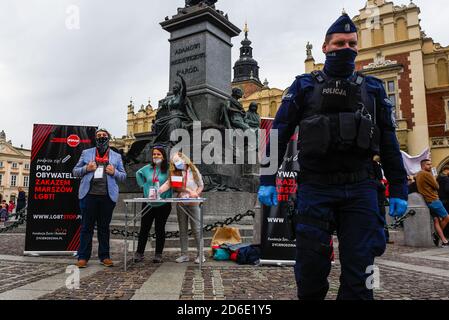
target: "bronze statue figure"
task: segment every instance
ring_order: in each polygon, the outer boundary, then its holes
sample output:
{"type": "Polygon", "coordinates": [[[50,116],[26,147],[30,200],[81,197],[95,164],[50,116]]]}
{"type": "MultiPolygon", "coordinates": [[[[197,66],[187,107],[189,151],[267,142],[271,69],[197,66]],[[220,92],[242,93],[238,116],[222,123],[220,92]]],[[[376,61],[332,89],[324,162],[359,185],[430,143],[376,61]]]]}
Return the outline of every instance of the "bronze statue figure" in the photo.
{"type": "Polygon", "coordinates": [[[258,111],[258,105],[256,102],[252,102],[249,107],[249,109],[245,116],[244,122],[248,124],[250,128],[256,130],[260,128],[261,122],[261,118],[257,111],[258,111]]]}
{"type": "Polygon", "coordinates": [[[237,87],[232,90],[232,96],[227,103],[222,105],[222,109],[221,120],[226,129],[238,129],[247,130],[251,128],[244,120],[246,113],[241,104],[238,100],[243,97],[243,91],[237,87]]]}
{"type": "Polygon", "coordinates": [[[188,7],[200,4],[201,3],[203,3],[209,6],[215,5],[214,4],[218,1],[216,0],[186,0],[185,3],[185,7],[188,7]]]}
{"type": "Polygon", "coordinates": [[[187,97],[187,87],[184,78],[180,75],[177,76],[181,79],[176,81],[173,87],[173,96],[168,97],[161,103],[161,110],[157,113],[156,120],[154,124],[154,129],[157,135],[155,140],[158,144],[162,142],[166,143],[170,141],[170,136],[171,132],[177,129],[189,129],[194,121],[199,121],[199,120],[193,108],[191,101],[187,97]]]}

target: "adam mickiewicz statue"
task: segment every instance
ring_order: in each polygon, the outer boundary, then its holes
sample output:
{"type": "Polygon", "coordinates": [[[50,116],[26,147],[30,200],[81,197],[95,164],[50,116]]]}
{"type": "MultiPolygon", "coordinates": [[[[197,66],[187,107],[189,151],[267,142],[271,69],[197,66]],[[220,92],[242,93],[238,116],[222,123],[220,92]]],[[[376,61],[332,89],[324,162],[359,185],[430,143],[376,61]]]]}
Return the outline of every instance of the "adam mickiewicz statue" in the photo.
{"type": "Polygon", "coordinates": [[[210,6],[215,4],[218,1],[216,0],[186,0],[185,2],[185,6],[188,7],[200,4],[201,3],[205,3],[205,4],[210,6]]]}

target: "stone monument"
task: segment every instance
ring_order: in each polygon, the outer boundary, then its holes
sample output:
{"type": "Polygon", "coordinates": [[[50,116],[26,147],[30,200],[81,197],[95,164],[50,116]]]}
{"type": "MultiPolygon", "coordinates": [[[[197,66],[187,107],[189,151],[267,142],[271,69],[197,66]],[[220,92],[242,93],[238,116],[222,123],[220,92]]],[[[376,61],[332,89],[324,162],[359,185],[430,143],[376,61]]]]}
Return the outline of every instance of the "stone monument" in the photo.
{"type": "MultiPolygon", "coordinates": [[[[224,143],[225,129],[234,129],[249,130],[250,126],[245,121],[246,114],[238,100],[243,95],[234,95],[231,88],[232,76],[232,57],[231,52],[232,46],[231,39],[240,34],[241,30],[229,21],[228,16],[214,6],[217,1],[186,1],[186,7],[178,9],[177,14],[161,23],[162,28],[170,33],[170,62],[169,97],[175,94],[171,88],[176,88],[175,84],[181,76],[185,81],[187,98],[191,103],[192,110],[197,116],[203,131],[211,128],[220,130],[224,143]]],[[[249,192],[256,192],[258,180],[251,169],[251,175],[245,177],[246,164],[198,164],[206,183],[206,189],[222,190],[241,190],[249,192]]],[[[200,151],[203,151],[207,144],[202,142],[200,151]]],[[[196,162],[194,156],[198,154],[192,151],[191,158],[196,162]]],[[[190,145],[196,145],[198,141],[191,141],[190,145]]],[[[161,101],[160,106],[164,106],[161,101]]],[[[233,150],[237,152],[243,150],[233,150]]]]}
{"type": "MultiPolygon", "coordinates": [[[[243,93],[231,90],[232,72],[231,50],[232,46],[231,39],[242,31],[228,20],[228,16],[215,8],[216,1],[186,1],[185,7],[179,8],[174,16],[160,23],[163,29],[170,33],[169,90],[167,97],[159,102],[159,106],[152,132],[144,136],[139,136],[124,159],[127,164],[128,181],[123,188],[124,192],[130,193],[140,191],[135,182],[133,173],[149,161],[150,148],[155,144],[162,144],[172,147],[176,142],[170,141],[170,134],[176,129],[186,129],[192,133],[193,123],[201,123],[201,130],[214,129],[219,130],[222,138],[221,155],[225,156],[225,140],[230,134],[225,129],[239,129],[243,132],[249,130],[253,133],[257,120],[253,111],[248,116],[239,101],[243,93]]],[[[243,162],[210,164],[198,163],[199,158],[209,143],[196,140],[193,133],[190,141],[183,141],[190,149],[189,156],[201,170],[206,186],[205,190],[226,191],[242,191],[255,193],[258,187],[257,164],[243,162]]],[[[234,159],[241,154],[246,155],[248,150],[257,150],[257,138],[250,146],[249,138],[244,148],[231,146],[234,159]]],[[[246,134],[237,133],[240,138],[246,134]]]]}
{"type": "MultiPolygon", "coordinates": [[[[166,140],[173,130],[180,128],[194,131],[193,124],[201,123],[202,132],[207,129],[214,129],[222,135],[223,143],[229,130],[239,127],[252,132],[258,118],[253,115],[247,115],[238,100],[240,96],[235,90],[233,98],[231,86],[232,76],[231,39],[242,31],[229,21],[228,16],[215,8],[216,1],[211,0],[203,1],[186,0],[184,8],[178,8],[176,15],[160,23],[163,29],[170,33],[169,82],[169,91],[166,98],[160,101],[158,111],[152,132],[138,137],[124,158],[128,178],[125,184],[120,187],[121,200],[142,196],[142,191],[135,182],[135,171],[150,162],[150,150],[154,144],[163,144],[173,148],[174,142],[166,140]],[[224,114],[230,117],[228,124],[222,118],[224,114]]],[[[198,163],[194,157],[200,156],[207,147],[207,143],[203,142],[201,136],[199,144],[194,138],[195,132],[189,141],[183,141],[191,150],[188,155],[198,167],[203,177],[205,184],[203,196],[209,200],[204,204],[205,224],[220,221],[255,208],[257,201],[257,190],[259,182],[257,164],[238,163],[226,164],[212,164],[198,163]]],[[[118,201],[116,212],[125,212],[123,201],[118,201]]],[[[224,155],[224,149],[228,147],[223,144],[220,148],[224,155]]],[[[234,155],[242,150],[233,149],[234,155]]],[[[169,219],[172,223],[176,213],[169,219]]],[[[255,146],[245,145],[244,149],[255,146]]]]}
{"type": "Polygon", "coordinates": [[[187,85],[188,96],[191,100],[195,110],[204,128],[213,127],[220,123],[219,114],[220,104],[224,103],[231,98],[231,84],[232,70],[231,65],[232,61],[231,52],[232,46],[231,39],[239,34],[241,30],[229,21],[223,13],[215,8],[215,1],[186,1],[186,7],[178,9],[177,14],[161,23],[162,28],[170,33],[170,60],[169,95],[173,94],[172,90],[179,74],[183,76],[187,85]]]}

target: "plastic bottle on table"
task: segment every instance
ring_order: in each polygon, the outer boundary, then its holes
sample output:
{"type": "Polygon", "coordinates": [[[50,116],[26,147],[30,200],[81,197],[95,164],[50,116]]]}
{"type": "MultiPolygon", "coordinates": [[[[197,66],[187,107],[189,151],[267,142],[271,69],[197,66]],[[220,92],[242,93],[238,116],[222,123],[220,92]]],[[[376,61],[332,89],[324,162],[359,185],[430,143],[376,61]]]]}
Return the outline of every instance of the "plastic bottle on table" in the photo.
{"type": "Polygon", "coordinates": [[[159,181],[157,181],[155,182],[156,194],[156,198],[158,199],[162,198],[160,197],[160,193],[159,191],[160,185],[159,181]]]}

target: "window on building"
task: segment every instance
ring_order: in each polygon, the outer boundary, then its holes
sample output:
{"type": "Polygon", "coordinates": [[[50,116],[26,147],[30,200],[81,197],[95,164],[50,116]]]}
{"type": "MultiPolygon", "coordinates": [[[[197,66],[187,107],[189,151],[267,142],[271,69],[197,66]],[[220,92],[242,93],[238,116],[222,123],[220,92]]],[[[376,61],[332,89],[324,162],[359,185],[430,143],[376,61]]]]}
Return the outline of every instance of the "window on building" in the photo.
{"type": "Polygon", "coordinates": [[[13,162],[12,165],[12,169],[17,169],[18,167],[18,163],[13,162]]]}
{"type": "Polygon", "coordinates": [[[270,113],[269,117],[274,118],[275,118],[275,117],[277,113],[277,105],[275,101],[272,101],[270,105],[270,113]]]}
{"type": "Polygon", "coordinates": [[[445,59],[439,59],[437,63],[438,85],[439,83],[440,87],[442,85],[448,85],[449,83],[449,72],[448,61],[445,59]]]}
{"type": "Polygon", "coordinates": [[[25,163],[24,168],[25,170],[29,170],[30,168],[30,164],[29,163],[25,163]]]}
{"type": "Polygon", "coordinates": [[[3,176],[4,175],[0,174],[0,187],[2,185],[3,181],[3,176]]]}
{"type": "Polygon", "coordinates": [[[396,41],[403,41],[408,39],[408,31],[407,22],[405,18],[400,18],[396,20],[395,31],[395,35],[396,41]]]}
{"type": "Polygon", "coordinates": [[[11,179],[10,184],[11,187],[16,187],[17,185],[17,175],[11,175],[11,179]]]}
{"type": "Polygon", "coordinates": [[[24,176],[23,185],[23,187],[28,188],[29,186],[29,176],[24,176]]]}
{"type": "Polygon", "coordinates": [[[373,46],[376,46],[383,45],[385,41],[384,38],[384,31],[382,26],[379,22],[379,24],[376,24],[372,30],[372,39],[373,46]]]}
{"type": "Polygon", "coordinates": [[[392,103],[396,110],[396,116],[399,120],[401,117],[398,106],[398,87],[395,79],[388,79],[384,81],[384,86],[388,97],[392,103]]]}
{"type": "Polygon", "coordinates": [[[4,168],[4,164],[3,161],[0,161],[0,168],[4,168]]]}

